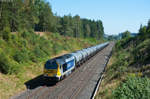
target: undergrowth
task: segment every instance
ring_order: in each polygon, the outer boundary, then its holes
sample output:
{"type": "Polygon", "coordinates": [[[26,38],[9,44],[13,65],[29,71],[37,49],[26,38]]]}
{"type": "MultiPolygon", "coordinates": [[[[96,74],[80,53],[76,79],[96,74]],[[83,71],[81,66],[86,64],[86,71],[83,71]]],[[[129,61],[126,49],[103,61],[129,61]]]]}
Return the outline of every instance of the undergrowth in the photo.
{"type": "Polygon", "coordinates": [[[117,41],[115,46],[113,50],[113,53],[111,59],[111,65],[108,64],[106,71],[104,74],[104,80],[103,80],[98,93],[96,97],[96,99],[149,99],[150,95],[150,64],[150,39],[150,20],[148,26],[140,27],[142,28],[138,31],[140,32],[137,36],[133,37],[127,37],[117,41]]]}

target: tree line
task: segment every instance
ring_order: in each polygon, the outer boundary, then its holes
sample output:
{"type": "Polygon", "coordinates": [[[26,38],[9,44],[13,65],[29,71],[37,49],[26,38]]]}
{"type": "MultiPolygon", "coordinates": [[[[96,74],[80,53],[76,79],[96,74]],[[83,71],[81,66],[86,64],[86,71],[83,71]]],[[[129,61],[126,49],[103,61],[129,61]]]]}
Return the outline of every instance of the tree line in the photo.
{"type": "Polygon", "coordinates": [[[43,0],[7,0],[3,1],[4,0],[0,1],[0,31],[2,31],[6,28],[9,28],[11,32],[13,32],[25,30],[31,30],[43,32],[47,32],[60,33],[61,35],[75,37],[89,38],[90,37],[98,39],[100,39],[103,37],[104,31],[103,24],[101,20],[96,20],[98,21],[82,18],[81,19],[79,15],[72,16],[70,15],[64,15],[63,17],[55,15],[52,11],[50,3],[47,2],[43,0]]]}

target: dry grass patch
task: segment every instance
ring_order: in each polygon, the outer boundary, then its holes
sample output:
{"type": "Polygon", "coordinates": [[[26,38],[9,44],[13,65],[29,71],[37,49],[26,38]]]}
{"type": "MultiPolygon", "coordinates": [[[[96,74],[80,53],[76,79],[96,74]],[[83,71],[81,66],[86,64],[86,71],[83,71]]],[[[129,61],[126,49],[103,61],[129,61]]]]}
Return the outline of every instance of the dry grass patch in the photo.
{"type": "Polygon", "coordinates": [[[16,75],[7,75],[0,73],[0,99],[8,99],[12,96],[14,96],[14,95],[23,91],[26,89],[26,86],[23,84],[27,81],[37,76],[38,75],[42,74],[43,68],[42,69],[43,65],[42,63],[38,63],[40,64],[35,64],[32,66],[28,66],[24,68],[24,73],[23,71],[20,73],[16,75]]]}
{"type": "Polygon", "coordinates": [[[18,79],[19,78],[14,75],[5,75],[0,73],[0,80],[1,78],[0,83],[0,99],[7,99],[11,97],[13,95],[18,92],[20,92],[25,89],[25,86],[22,86],[20,80],[18,79]]]}

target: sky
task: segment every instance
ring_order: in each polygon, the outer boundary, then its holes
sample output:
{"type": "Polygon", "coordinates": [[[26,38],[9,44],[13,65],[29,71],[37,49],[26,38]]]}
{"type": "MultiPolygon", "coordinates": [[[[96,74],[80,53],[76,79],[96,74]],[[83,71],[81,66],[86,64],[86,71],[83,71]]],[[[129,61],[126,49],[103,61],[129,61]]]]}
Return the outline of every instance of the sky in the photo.
{"type": "Polygon", "coordinates": [[[62,16],[70,14],[73,16],[78,14],[81,18],[86,18],[94,20],[100,20],[103,22],[104,30],[105,34],[111,35],[113,34],[117,34],[125,31],[128,30],[133,33],[137,33],[139,29],[141,24],[145,26],[150,18],[150,0],[46,0],[51,3],[53,13],[57,13],[57,15],[62,16]]]}

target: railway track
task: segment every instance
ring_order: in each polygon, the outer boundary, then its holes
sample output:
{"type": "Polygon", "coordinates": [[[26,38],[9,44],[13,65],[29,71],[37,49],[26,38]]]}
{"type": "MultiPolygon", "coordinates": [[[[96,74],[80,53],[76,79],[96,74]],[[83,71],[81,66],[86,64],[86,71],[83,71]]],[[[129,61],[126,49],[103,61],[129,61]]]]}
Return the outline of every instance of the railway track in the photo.
{"type": "Polygon", "coordinates": [[[70,75],[63,80],[57,83],[53,82],[45,83],[47,82],[42,79],[42,76],[39,77],[39,78],[31,80],[29,84],[27,83],[28,88],[26,91],[15,97],[12,97],[12,99],[88,99],[92,98],[93,95],[94,97],[93,92],[95,91],[95,87],[101,76],[101,74],[103,71],[109,58],[109,56],[111,53],[114,43],[110,43],[108,46],[99,52],[94,56],[87,61],[78,68],[70,75]],[[38,84],[37,85],[37,86],[34,85],[38,84]]]}

